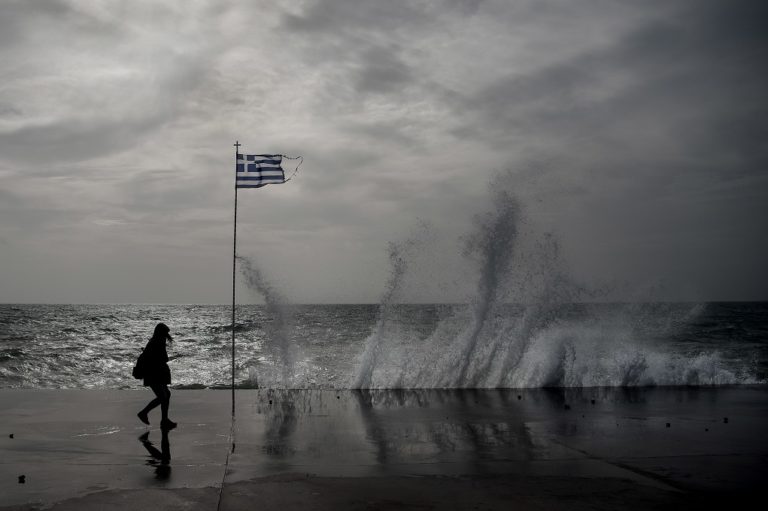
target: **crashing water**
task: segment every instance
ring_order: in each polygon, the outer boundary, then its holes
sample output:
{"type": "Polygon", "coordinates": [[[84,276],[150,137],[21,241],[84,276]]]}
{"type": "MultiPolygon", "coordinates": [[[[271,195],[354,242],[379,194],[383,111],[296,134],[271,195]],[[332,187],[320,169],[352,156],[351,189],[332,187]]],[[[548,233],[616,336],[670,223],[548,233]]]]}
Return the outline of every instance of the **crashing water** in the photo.
{"type": "MultiPolygon", "coordinates": [[[[402,241],[389,245],[390,274],[379,305],[291,305],[252,258],[238,257],[239,270],[247,286],[265,305],[238,305],[236,331],[237,345],[235,381],[241,387],[294,388],[493,388],[744,384],[765,383],[768,373],[768,303],[665,304],[661,303],[614,304],[595,303],[601,294],[578,285],[570,278],[555,236],[533,230],[502,175],[493,184],[488,210],[475,218],[474,226],[457,248],[468,276],[474,278],[474,287],[463,304],[406,305],[410,290],[433,278],[418,262],[430,259],[429,244],[434,232],[423,224],[402,241]]],[[[227,386],[230,381],[231,312],[229,306],[191,305],[8,305],[0,305],[0,387],[55,388],[130,388],[140,384],[130,376],[132,365],[158,320],[168,323],[176,340],[170,348],[173,386],[185,388],[227,386]]]]}
{"type": "MultiPolygon", "coordinates": [[[[491,210],[476,218],[475,229],[465,240],[464,255],[477,264],[477,283],[469,307],[460,309],[437,324],[430,336],[418,342],[403,342],[400,310],[389,303],[406,280],[408,265],[396,244],[391,256],[392,270],[376,326],[366,341],[366,347],[351,386],[355,388],[494,388],[675,385],[716,385],[759,382],[747,366],[734,367],[725,361],[718,351],[677,352],[646,337],[633,326],[633,305],[614,307],[607,311],[596,310],[576,318],[568,304],[586,294],[586,290],[574,284],[564,270],[556,240],[547,233],[536,240],[536,233],[524,229],[520,209],[514,197],[504,186],[505,176],[499,176],[491,188],[493,197],[491,210]],[[526,305],[511,306],[523,300],[528,300],[526,305]]],[[[701,305],[692,304],[682,314],[692,320],[702,309],[701,305]]],[[[661,337],[674,337],[676,324],[671,324],[661,337]]]]}

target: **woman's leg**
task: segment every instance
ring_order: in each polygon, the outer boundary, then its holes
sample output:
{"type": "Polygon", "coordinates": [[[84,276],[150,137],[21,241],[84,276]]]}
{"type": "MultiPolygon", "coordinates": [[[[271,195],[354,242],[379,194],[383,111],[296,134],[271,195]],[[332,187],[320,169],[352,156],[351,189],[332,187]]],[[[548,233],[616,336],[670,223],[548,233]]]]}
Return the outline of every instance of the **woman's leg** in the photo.
{"type": "Polygon", "coordinates": [[[163,422],[168,422],[168,414],[170,395],[170,390],[163,384],[162,389],[163,393],[161,397],[161,413],[163,422]]]}
{"type": "Polygon", "coordinates": [[[150,385],[150,387],[155,394],[157,396],[152,400],[137,414],[140,420],[146,424],[149,424],[147,413],[150,411],[159,405],[162,405],[163,401],[164,392],[162,392],[162,386],[154,385],[150,385]]]}
{"type": "Polygon", "coordinates": [[[155,384],[151,384],[150,387],[154,393],[156,397],[147,405],[143,411],[146,413],[160,405],[162,411],[162,406],[166,398],[166,389],[165,385],[155,384]]]}
{"type": "Polygon", "coordinates": [[[146,412],[159,405],[161,408],[161,426],[173,428],[177,425],[168,419],[168,414],[170,395],[170,391],[165,384],[154,384],[149,386],[157,396],[146,408],[139,413],[139,418],[147,424],[149,422],[144,420],[146,417],[146,412]],[[142,413],[145,415],[142,417],[142,413]]]}

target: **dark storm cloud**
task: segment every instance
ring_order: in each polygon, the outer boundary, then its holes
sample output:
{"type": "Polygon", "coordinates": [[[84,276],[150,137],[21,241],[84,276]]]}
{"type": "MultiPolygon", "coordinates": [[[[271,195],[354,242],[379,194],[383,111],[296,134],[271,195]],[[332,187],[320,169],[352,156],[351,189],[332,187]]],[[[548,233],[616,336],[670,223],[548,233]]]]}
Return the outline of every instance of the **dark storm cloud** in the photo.
{"type": "Polygon", "coordinates": [[[616,164],[622,157],[627,165],[650,164],[646,172],[662,174],[670,170],[663,167],[664,159],[678,171],[695,163],[702,172],[718,172],[725,178],[739,174],[763,172],[767,163],[768,107],[764,99],[768,84],[768,72],[763,64],[768,58],[768,34],[757,20],[766,18],[768,7],[764,3],[698,3],[673,16],[644,25],[610,46],[555,65],[528,76],[514,76],[498,81],[476,95],[464,98],[455,105],[457,114],[473,117],[472,121],[453,130],[460,137],[470,136],[503,145],[516,137],[523,136],[548,145],[547,150],[577,151],[580,143],[585,150],[595,151],[595,159],[616,164]]]}
{"type": "Polygon", "coordinates": [[[447,128],[460,140],[472,139],[500,150],[512,144],[530,146],[543,155],[560,155],[539,180],[553,190],[547,198],[581,203],[577,221],[563,223],[568,244],[579,247],[576,265],[596,256],[584,247],[602,243],[593,237],[627,241],[620,251],[624,267],[616,273],[630,275],[634,266],[645,279],[668,278],[672,288],[693,287],[708,280],[708,274],[726,272],[734,277],[734,286],[753,296],[763,296],[767,289],[746,275],[766,275],[758,261],[768,255],[768,242],[759,233],[768,229],[768,102],[764,99],[768,84],[768,35],[760,20],[768,19],[768,5],[758,2],[699,2],[672,5],[674,10],[661,18],[647,21],[614,42],[523,75],[511,73],[473,94],[453,94],[444,104],[451,105],[459,122],[447,128]]]}
{"type": "Polygon", "coordinates": [[[372,93],[401,92],[410,84],[418,81],[415,71],[406,61],[403,54],[409,49],[397,42],[412,39],[413,31],[423,30],[429,31],[440,25],[440,19],[457,15],[469,16],[476,12],[481,0],[455,0],[441,5],[428,3],[390,2],[343,0],[319,0],[311,3],[299,14],[285,13],[282,20],[284,29],[305,34],[312,47],[305,55],[314,62],[333,62],[348,72],[348,80],[357,92],[363,94],[372,93]]]}

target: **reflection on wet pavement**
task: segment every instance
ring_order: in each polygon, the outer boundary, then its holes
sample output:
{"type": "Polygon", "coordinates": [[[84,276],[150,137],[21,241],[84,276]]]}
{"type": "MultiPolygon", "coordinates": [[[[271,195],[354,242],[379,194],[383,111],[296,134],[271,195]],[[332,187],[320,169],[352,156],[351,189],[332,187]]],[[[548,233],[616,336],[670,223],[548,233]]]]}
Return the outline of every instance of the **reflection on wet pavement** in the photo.
{"type": "Polygon", "coordinates": [[[230,465],[230,478],[237,480],[285,472],[305,472],[322,475],[471,474],[519,473],[620,477],[642,479],[644,483],[674,486],[686,485],[694,471],[705,484],[738,484],[768,450],[761,431],[768,425],[766,390],[757,388],[588,388],[580,389],[474,390],[254,390],[238,392],[237,451],[230,465]],[[720,473],[717,462],[701,475],[701,456],[738,456],[735,470],[731,462],[726,474],[720,473]],[[737,421],[722,422],[725,415],[741,418],[737,421]]]}
{"type": "Polygon", "coordinates": [[[155,468],[155,477],[159,480],[166,480],[170,478],[171,472],[171,466],[170,464],[171,458],[169,438],[169,431],[165,429],[161,429],[161,450],[158,450],[149,439],[150,432],[148,431],[139,436],[139,440],[149,454],[146,464],[155,468]]]}

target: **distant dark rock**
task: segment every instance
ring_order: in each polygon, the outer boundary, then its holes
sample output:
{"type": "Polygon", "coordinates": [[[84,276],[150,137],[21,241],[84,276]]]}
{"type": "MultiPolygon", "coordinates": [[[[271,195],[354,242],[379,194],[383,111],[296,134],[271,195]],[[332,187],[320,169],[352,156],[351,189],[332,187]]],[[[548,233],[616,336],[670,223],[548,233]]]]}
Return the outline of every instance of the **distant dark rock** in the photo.
{"type": "Polygon", "coordinates": [[[18,476],[18,483],[21,484],[25,484],[25,475],[22,475],[18,476]]]}

